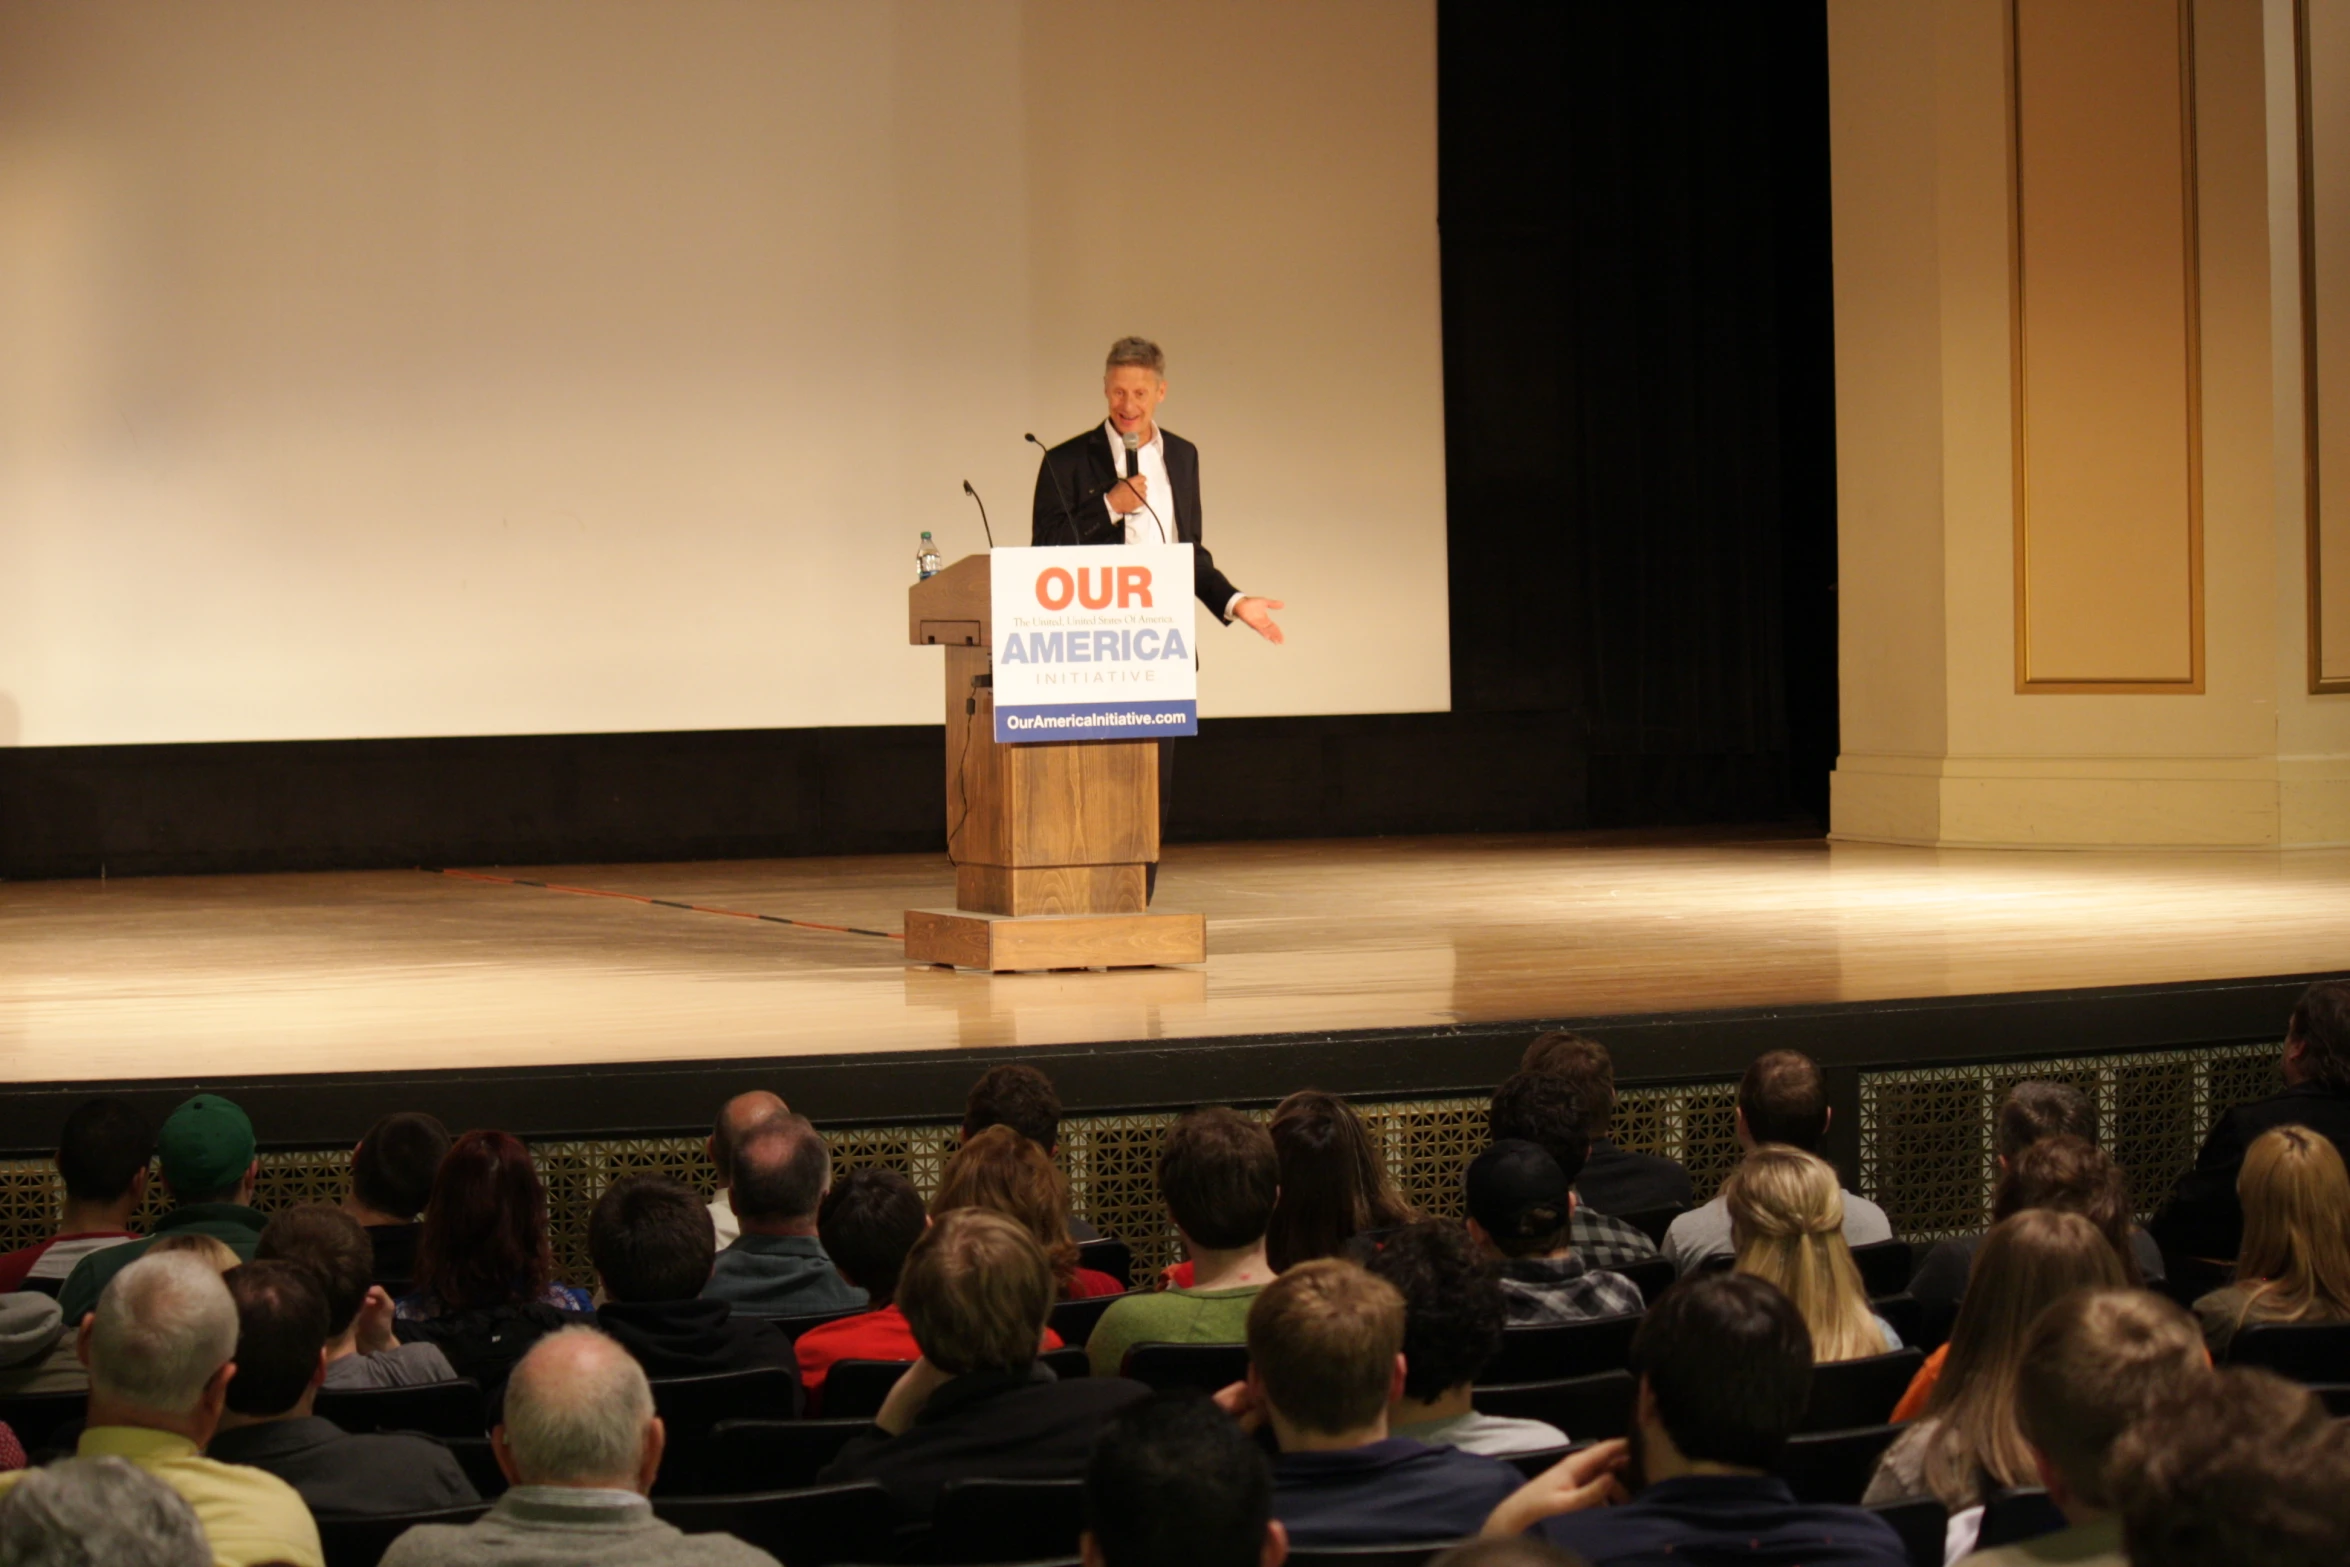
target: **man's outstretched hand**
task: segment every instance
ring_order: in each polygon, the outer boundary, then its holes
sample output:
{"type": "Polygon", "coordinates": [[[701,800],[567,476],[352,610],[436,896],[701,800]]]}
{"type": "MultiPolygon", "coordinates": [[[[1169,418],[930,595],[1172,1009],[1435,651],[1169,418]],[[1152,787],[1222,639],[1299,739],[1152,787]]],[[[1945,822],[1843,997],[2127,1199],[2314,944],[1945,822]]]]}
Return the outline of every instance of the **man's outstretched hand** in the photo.
{"type": "Polygon", "coordinates": [[[1277,645],[1284,643],[1285,638],[1281,629],[1273,619],[1271,612],[1285,609],[1285,602],[1265,598],[1244,596],[1233,607],[1233,617],[1247,625],[1269,641],[1277,645]]]}
{"type": "Polygon", "coordinates": [[[1571,1454],[1528,1482],[1495,1509],[1480,1532],[1485,1537],[1517,1536],[1545,1518],[1623,1502],[1629,1497],[1620,1477],[1629,1462],[1628,1442],[1617,1438],[1571,1454]]]}

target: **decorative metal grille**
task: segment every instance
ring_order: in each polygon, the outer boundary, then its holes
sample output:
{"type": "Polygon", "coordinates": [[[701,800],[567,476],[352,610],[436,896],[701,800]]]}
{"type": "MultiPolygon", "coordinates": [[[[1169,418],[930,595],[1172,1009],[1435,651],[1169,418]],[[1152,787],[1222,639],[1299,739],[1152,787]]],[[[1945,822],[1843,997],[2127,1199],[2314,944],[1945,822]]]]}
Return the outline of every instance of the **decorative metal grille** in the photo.
{"type": "MultiPolygon", "coordinates": [[[[2216,1110],[2276,1092],[2278,1046],[2258,1044],[2102,1056],[1866,1072],[1861,1075],[1859,1189],[1885,1206],[1898,1233],[1916,1240],[1972,1231],[1985,1224],[1996,1166],[1990,1138],[1995,1107],[2009,1086],[2028,1078],[2056,1078],[2077,1084],[2098,1103],[2103,1142],[2130,1175],[2140,1212],[2149,1211],[2191,1162],[2216,1110]]],[[[1067,1117],[1058,1154],[1077,1213],[1131,1246],[1139,1279],[1179,1258],[1178,1244],[1157,1192],[1155,1161],[1172,1112],[1067,1117]]],[[[613,1180],[636,1173],[674,1179],[707,1196],[715,1189],[700,1133],[670,1137],[541,1141],[531,1151],[548,1189],[551,1237],[558,1271],[570,1283],[590,1284],[585,1227],[594,1201],[613,1180]]],[[[1410,1201],[1432,1215],[1459,1216],[1462,1170],[1485,1145],[1487,1100],[1481,1096],[1357,1103],[1396,1183],[1410,1201]]],[[[1713,1191],[1737,1163],[1734,1080],[1622,1089],[1612,1132],[1620,1147],[1678,1158],[1701,1194],[1713,1191]]],[[[958,1139],[958,1126],[944,1122],[827,1129],[836,1167],[883,1166],[900,1169],[930,1198],[958,1139]]],[[[347,1184],[348,1148],[265,1152],[255,1204],[266,1212],[308,1201],[338,1202],[347,1184]]],[[[0,1251],[52,1233],[62,1191],[48,1161],[0,1161],[0,1251]]],[[[143,1231],[162,1213],[159,1187],[133,1221],[143,1231]]]]}

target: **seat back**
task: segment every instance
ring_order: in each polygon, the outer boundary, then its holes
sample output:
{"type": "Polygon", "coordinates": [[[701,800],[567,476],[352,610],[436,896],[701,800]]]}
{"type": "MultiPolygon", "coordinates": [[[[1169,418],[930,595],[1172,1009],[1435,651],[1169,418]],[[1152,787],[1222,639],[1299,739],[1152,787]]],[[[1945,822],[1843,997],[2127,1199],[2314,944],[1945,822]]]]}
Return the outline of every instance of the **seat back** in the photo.
{"type": "Polygon", "coordinates": [[[1516,1467],[1524,1478],[1533,1479],[1546,1472],[1571,1453],[1589,1443],[1571,1443],[1566,1445],[1526,1450],[1498,1456],[1503,1461],[1516,1467]]]}
{"type": "Polygon", "coordinates": [[[719,1532],[731,1534],[795,1567],[832,1567],[836,1563],[890,1561],[895,1554],[895,1517],[890,1495],[879,1483],[870,1480],[746,1494],[654,1497],[655,1514],[688,1534],[719,1532]]]}
{"type": "Polygon", "coordinates": [[[919,1551],[925,1560],[946,1563],[1031,1562],[1075,1553],[1084,1524],[1084,1488],[1082,1479],[1017,1479],[976,1477],[946,1481],[938,1496],[929,1533],[919,1551]]]}
{"type": "Polygon", "coordinates": [[[1818,1365],[1814,1367],[1809,1406],[1798,1429],[1803,1432],[1823,1432],[1880,1424],[1887,1420],[1925,1361],[1922,1352],[1907,1348],[1885,1354],[1818,1365]]]}
{"type": "Polygon", "coordinates": [[[2239,1329],[2230,1342],[2225,1359],[2231,1365],[2259,1366],[2308,1385],[2350,1382],[2350,1322],[2329,1323],[2255,1324],[2239,1329]]]}
{"type": "Polygon", "coordinates": [[[480,1384],[468,1377],[455,1380],[397,1387],[334,1390],[321,1388],[315,1402],[315,1413],[352,1433],[407,1431],[454,1437],[479,1437],[487,1430],[486,1404],[480,1384]]]}
{"type": "Polygon", "coordinates": [[[821,1390],[823,1414],[829,1419],[857,1417],[869,1418],[879,1411],[890,1390],[914,1362],[848,1359],[835,1362],[827,1373],[821,1390]]]}
{"type": "Polygon", "coordinates": [[[1109,1237],[1101,1237],[1078,1245],[1080,1266],[1107,1274],[1116,1279],[1123,1289],[1132,1289],[1132,1253],[1126,1242],[1109,1237]]]}
{"type": "Polygon", "coordinates": [[[1058,1302],[1052,1307],[1048,1319],[1048,1325],[1062,1340],[1065,1346],[1081,1348],[1086,1344],[1095,1326],[1108,1308],[1123,1296],[1110,1295],[1058,1302]]]}
{"type": "Polygon", "coordinates": [[[797,1488],[812,1485],[853,1437],[873,1429],[869,1419],[862,1418],[785,1420],[743,1419],[718,1422],[706,1442],[712,1492],[735,1493],[797,1488]]]}
{"type": "Polygon", "coordinates": [[[423,1524],[469,1524],[489,1510],[489,1503],[479,1502],[458,1507],[413,1513],[364,1516],[323,1515],[316,1519],[326,1567],[375,1567],[393,1542],[410,1528],[423,1524]]]}
{"type": "Polygon", "coordinates": [[[1929,1497],[1867,1509],[1892,1527],[1901,1539],[1912,1567],[1943,1567],[1948,1517],[1939,1500],[1929,1497]]]}
{"type": "Polygon", "coordinates": [[[1775,1472],[1788,1483],[1799,1501],[1809,1504],[1858,1505],[1882,1456],[1901,1435],[1907,1425],[1877,1424],[1856,1428],[1795,1435],[1783,1449],[1775,1472]]]}
{"type": "Polygon", "coordinates": [[[2066,1519],[2043,1488],[2012,1488],[1995,1491],[1986,1501],[1976,1548],[1989,1549],[2035,1539],[2066,1527],[2066,1519]]]}
{"type": "Polygon", "coordinates": [[[1061,1348],[1045,1352],[1038,1357],[1040,1363],[1050,1368],[1058,1379],[1067,1380],[1091,1376],[1090,1362],[1082,1345],[1065,1345],[1061,1348]]]}
{"type": "Polygon", "coordinates": [[[1131,1347],[1124,1358],[1121,1374],[1157,1389],[1193,1388],[1212,1393],[1225,1386],[1245,1378],[1248,1367],[1248,1353],[1244,1344],[1145,1343],[1131,1347]]]}
{"type": "Polygon", "coordinates": [[[1625,1277],[1640,1290],[1644,1306],[1653,1304],[1677,1279],[1677,1272],[1670,1258],[1659,1256],[1630,1263],[1614,1265],[1606,1270],[1625,1277]]]}
{"type": "Polygon", "coordinates": [[[10,1427],[29,1454],[51,1445],[50,1438],[61,1426],[82,1421],[86,1411],[88,1393],[77,1390],[51,1393],[22,1393],[0,1396],[0,1420],[10,1427]]]}
{"type": "Polygon", "coordinates": [[[1648,1236],[1652,1243],[1661,1244],[1673,1221],[1688,1210],[1681,1204],[1672,1204],[1620,1214],[1615,1216],[1648,1236]]]}
{"type": "Polygon", "coordinates": [[[854,1316],[864,1315],[876,1308],[860,1306],[827,1312],[778,1317],[769,1319],[785,1336],[794,1340],[811,1329],[854,1316]]]}
{"type": "Polygon", "coordinates": [[[1627,1364],[1631,1342],[1643,1317],[1634,1313],[1570,1323],[1511,1326],[1504,1330],[1502,1348],[1481,1374],[1481,1380],[1494,1384],[1557,1380],[1621,1369],[1627,1364]]]}
{"type": "Polygon", "coordinates": [[[1931,1352],[1921,1341],[1924,1334],[1924,1309],[1916,1298],[1906,1293],[1873,1298],[1869,1304],[1871,1310],[1893,1328],[1904,1347],[1917,1348],[1926,1353],[1931,1352]]]}
{"type": "Polygon", "coordinates": [[[1303,1567],[1420,1567],[1461,1541],[1442,1541],[1343,1547],[1291,1548],[1286,1561],[1303,1567]]]}
{"type": "Polygon", "coordinates": [[[1616,1370],[1580,1377],[1526,1383],[1479,1385],[1472,1390],[1473,1407],[1481,1414],[1543,1421],[1560,1429],[1571,1441],[1600,1440],[1623,1436],[1629,1432],[1637,1382],[1628,1371],[1616,1370]]]}
{"type": "Polygon", "coordinates": [[[1867,1292],[1872,1297],[1899,1294],[1907,1291],[1912,1271],[1912,1248],[1909,1242],[1897,1238],[1851,1248],[1851,1255],[1867,1292]]]}
{"type": "Polygon", "coordinates": [[[752,1369],[683,1377],[656,1378],[650,1381],[656,1409],[672,1442],[706,1435],[719,1421],[750,1418],[791,1419],[799,1413],[802,1400],[797,1374],[775,1366],[752,1369]]]}
{"type": "Polygon", "coordinates": [[[420,1432],[405,1432],[424,1440],[434,1442],[450,1452],[479,1496],[486,1500],[493,1500],[508,1488],[508,1482],[497,1462],[490,1437],[486,1435],[454,1436],[420,1432]]]}

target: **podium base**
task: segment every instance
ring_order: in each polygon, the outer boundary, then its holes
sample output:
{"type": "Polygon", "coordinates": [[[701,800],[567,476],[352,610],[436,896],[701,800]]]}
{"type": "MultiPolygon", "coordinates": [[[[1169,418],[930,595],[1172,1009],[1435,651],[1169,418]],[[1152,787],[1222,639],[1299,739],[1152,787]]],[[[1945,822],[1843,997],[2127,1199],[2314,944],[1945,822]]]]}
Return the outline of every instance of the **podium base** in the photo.
{"type": "Polygon", "coordinates": [[[905,924],[907,961],[1002,972],[1105,967],[1138,967],[1203,963],[1206,957],[1204,915],[1193,913],[1152,913],[1009,916],[958,910],[907,910],[905,924]]]}

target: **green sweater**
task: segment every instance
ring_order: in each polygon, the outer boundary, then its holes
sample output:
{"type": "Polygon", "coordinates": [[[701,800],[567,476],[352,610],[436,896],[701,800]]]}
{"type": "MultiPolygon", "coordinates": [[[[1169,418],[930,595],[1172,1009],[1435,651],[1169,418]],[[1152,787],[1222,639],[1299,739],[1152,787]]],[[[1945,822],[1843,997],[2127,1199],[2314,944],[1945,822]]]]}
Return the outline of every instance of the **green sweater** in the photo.
{"type": "Polygon", "coordinates": [[[243,1261],[251,1261],[267,1217],[251,1207],[233,1203],[215,1202],[180,1205],[161,1217],[147,1240],[127,1242],[95,1252],[80,1261],[60,1289],[59,1302],[69,1334],[77,1329],[83,1315],[93,1310],[106,1284],[125,1267],[145,1254],[154,1241],[178,1233],[201,1233],[223,1241],[243,1261]]]}
{"type": "Polygon", "coordinates": [[[1085,1346],[1094,1376],[1118,1376],[1126,1353],[1136,1345],[1148,1343],[1244,1343],[1247,1314],[1262,1284],[1207,1291],[1174,1288],[1154,1293],[1134,1293],[1120,1298],[1102,1314],[1085,1346]]]}

